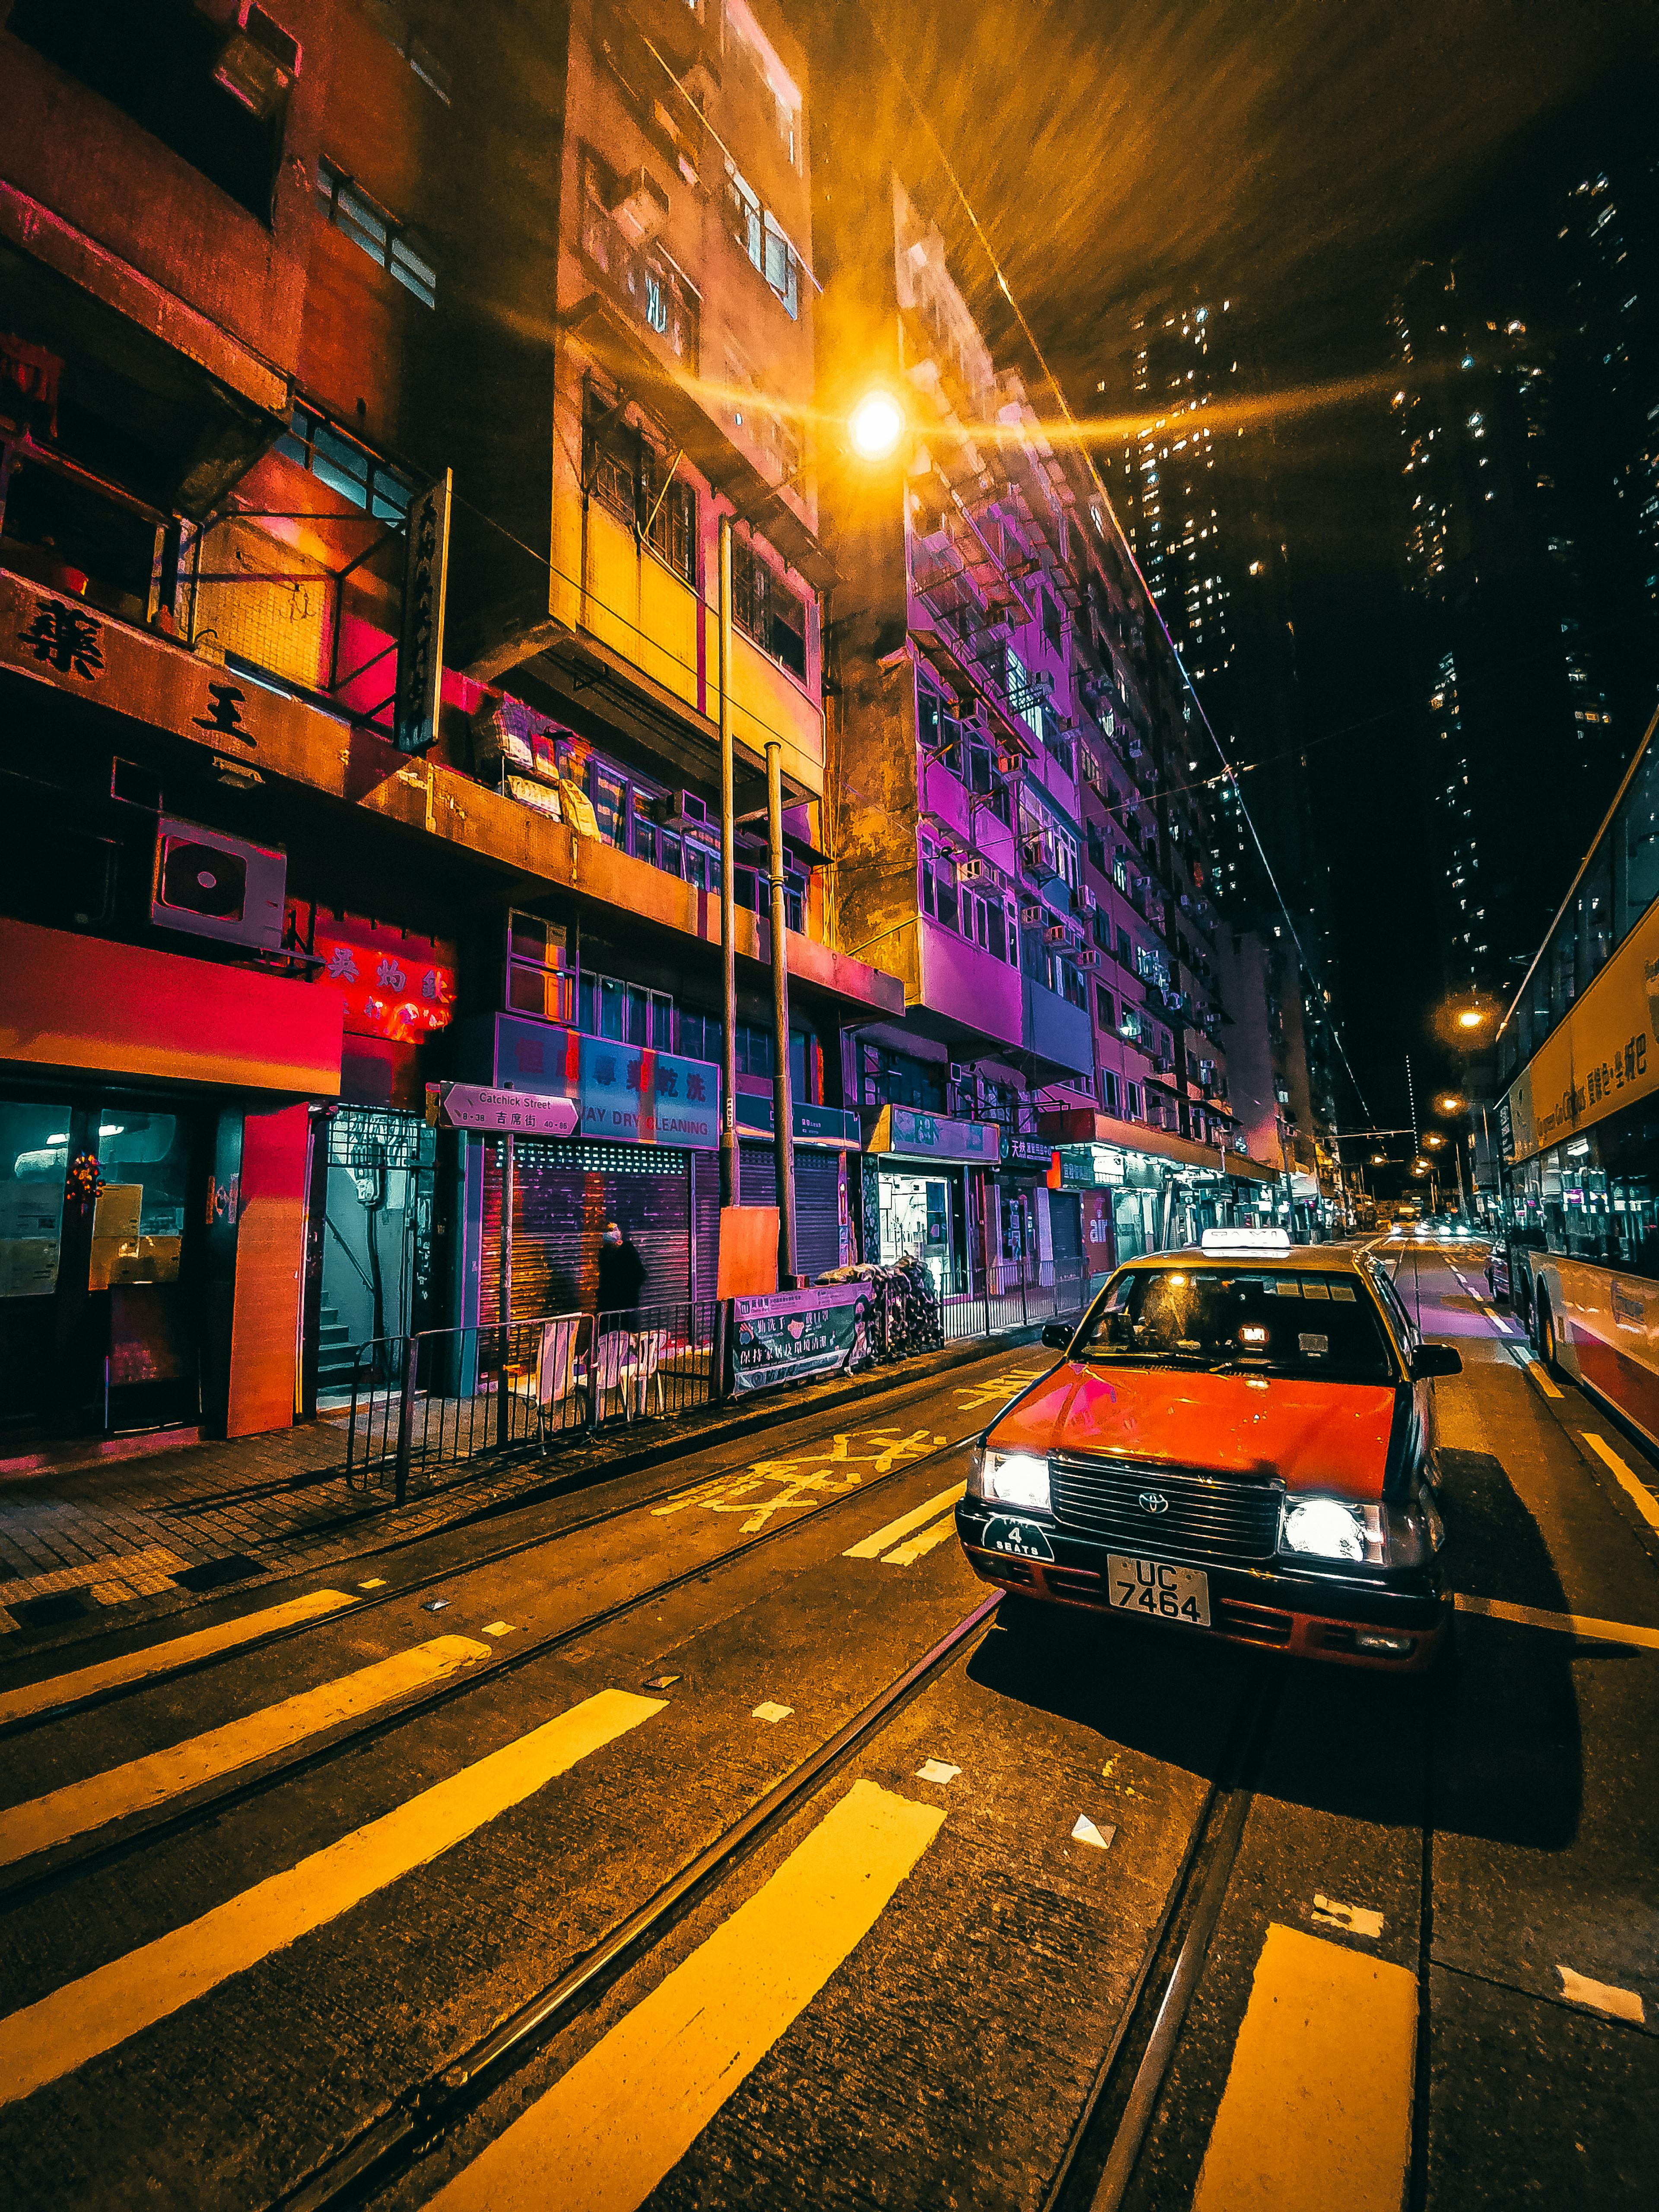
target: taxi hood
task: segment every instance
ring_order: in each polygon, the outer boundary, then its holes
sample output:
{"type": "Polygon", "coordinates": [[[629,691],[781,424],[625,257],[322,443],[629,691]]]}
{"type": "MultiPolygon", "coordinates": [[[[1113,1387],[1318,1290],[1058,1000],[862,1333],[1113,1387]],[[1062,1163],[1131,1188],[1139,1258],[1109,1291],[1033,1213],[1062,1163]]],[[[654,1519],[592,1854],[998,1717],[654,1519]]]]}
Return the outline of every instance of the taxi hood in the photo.
{"type": "Polygon", "coordinates": [[[1292,1491],[1316,1491],[1370,1502],[1382,1496],[1397,1401],[1394,1386],[1252,1376],[1124,1365],[1106,1370],[1066,1360],[1024,1395],[990,1427],[986,1442],[992,1449],[1119,1456],[1133,1461],[1257,1480],[1278,1477],[1292,1491]]]}

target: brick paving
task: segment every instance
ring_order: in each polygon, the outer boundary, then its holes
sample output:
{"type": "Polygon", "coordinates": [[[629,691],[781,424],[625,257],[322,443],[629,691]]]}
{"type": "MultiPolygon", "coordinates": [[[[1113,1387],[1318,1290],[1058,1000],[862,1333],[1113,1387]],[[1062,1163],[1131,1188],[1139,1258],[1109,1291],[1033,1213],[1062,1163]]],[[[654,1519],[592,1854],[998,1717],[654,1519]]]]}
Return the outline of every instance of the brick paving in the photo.
{"type": "Polygon", "coordinates": [[[789,1389],[760,1403],[704,1407],[677,1418],[573,1435],[549,1454],[476,1461],[439,1486],[414,1491],[401,1510],[386,1492],[348,1489],[343,1475],[345,1428],[326,1419],[288,1431],[0,1480],[0,1656],[82,1640],[111,1626],[175,1613],[210,1595],[330,1565],[434,1532],[530,1496],[550,1482],[570,1487],[776,1424],[999,1354],[1036,1336],[1035,1327],[946,1347],[869,1375],[789,1389]]]}

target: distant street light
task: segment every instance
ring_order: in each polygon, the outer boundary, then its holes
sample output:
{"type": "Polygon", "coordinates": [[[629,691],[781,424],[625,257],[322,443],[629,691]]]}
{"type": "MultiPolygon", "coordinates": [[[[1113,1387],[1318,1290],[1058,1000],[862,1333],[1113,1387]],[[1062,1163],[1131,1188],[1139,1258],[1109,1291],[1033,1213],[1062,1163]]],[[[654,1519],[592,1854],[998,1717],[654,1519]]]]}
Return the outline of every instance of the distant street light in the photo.
{"type": "Polygon", "coordinates": [[[1387,1164],[1387,1156],[1380,1152],[1373,1152],[1370,1158],[1370,1164],[1377,1165],[1387,1164]]]}
{"type": "Polygon", "coordinates": [[[906,419],[904,410],[892,393],[882,387],[873,387],[859,400],[848,418],[848,432],[852,447],[861,459],[875,461],[887,458],[895,451],[904,432],[906,419]]]}
{"type": "Polygon", "coordinates": [[[1471,1031],[1480,1027],[1487,1017],[1480,1009],[1468,1008],[1462,1011],[1457,1017],[1458,1026],[1463,1030],[1471,1031]]]}
{"type": "Polygon", "coordinates": [[[1458,1114],[1464,1110],[1468,1102],[1464,1097],[1459,1094],[1446,1094],[1436,1101],[1437,1110],[1448,1115],[1458,1114]]]}
{"type": "Polygon", "coordinates": [[[1429,1133],[1425,1135],[1424,1143],[1430,1147],[1438,1147],[1443,1146],[1447,1139],[1439,1133],[1429,1133]]]}

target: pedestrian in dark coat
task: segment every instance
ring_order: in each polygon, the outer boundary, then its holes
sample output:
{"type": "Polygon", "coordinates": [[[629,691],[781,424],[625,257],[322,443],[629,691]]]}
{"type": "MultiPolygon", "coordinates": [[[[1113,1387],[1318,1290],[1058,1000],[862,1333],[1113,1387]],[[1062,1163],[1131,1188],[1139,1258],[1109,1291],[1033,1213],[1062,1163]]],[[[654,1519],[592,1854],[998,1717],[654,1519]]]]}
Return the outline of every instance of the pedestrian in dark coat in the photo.
{"type": "Polygon", "coordinates": [[[635,1310],[648,1272],[631,1239],[624,1236],[616,1221],[606,1223],[599,1247],[598,1266],[598,1310],[602,1314],[635,1310]]]}

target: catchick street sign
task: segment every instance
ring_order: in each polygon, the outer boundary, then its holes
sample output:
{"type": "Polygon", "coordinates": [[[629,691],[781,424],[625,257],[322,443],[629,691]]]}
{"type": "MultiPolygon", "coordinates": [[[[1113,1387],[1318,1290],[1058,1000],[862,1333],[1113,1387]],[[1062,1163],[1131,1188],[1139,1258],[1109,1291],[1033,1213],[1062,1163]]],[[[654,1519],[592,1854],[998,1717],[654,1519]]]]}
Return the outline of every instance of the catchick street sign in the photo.
{"type": "Polygon", "coordinates": [[[578,1126],[578,1110],[575,1101],[513,1090],[499,1090],[447,1081],[428,1088],[428,1120],[435,1126],[454,1129],[491,1131],[554,1138],[570,1138],[578,1126]]]}

